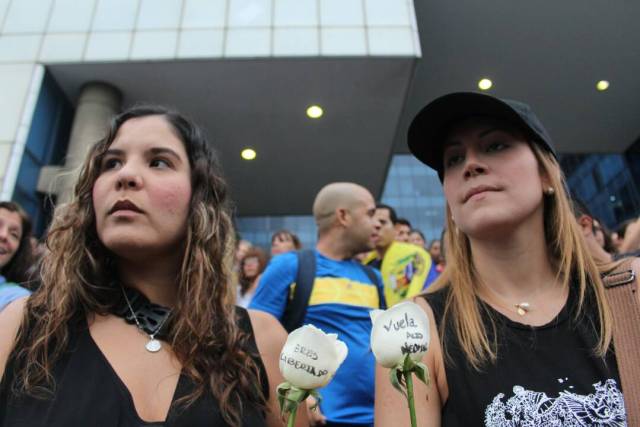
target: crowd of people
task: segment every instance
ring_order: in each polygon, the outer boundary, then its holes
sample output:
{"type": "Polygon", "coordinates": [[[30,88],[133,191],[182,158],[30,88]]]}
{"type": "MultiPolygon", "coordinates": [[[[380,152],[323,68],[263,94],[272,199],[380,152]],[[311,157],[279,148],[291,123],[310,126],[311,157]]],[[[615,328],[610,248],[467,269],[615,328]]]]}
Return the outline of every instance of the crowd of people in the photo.
{"type": "Polygon", "coordinates": [[[306,323],[339,336],[349,347],[347,358],[329,385],[322,389],[319,409],[311,396],[297,418],[296,426],[409,426],[406,403],[388,380],[388,372],[376,364],[370,348],[370,311],[413,299],[430,318],[432,340],[424,360],[431,374],[432,386],[416,385],[418,425],[474,426],[547,425],[624,425],[631,410],[614,346],[617,328],[604,284],[607,275],[623,265],[640,274],[640,219],[629,220],[611,233],[581,202],[569,195],[550,136],[528,105],[475,93],[454,93],[431,101],[415,118],[409,130],[409,147],[414,156],[438,172],[446,200],[446,223],[440,237],[429,241],[391,206],[376,201],[368,189],[351,182],[331,182],[317,192],[312,209],[318,232],[316,246],[303,248],[298,237],[289,230],[274,231],[269,252],[240,238],[233,225],[231,205],[215,151],[196,124],[177,112],[157,106],[136,106],[114,117],[107,135],[89,150],[70,202],[57,207],[42,250],[36,246],[27,213],[15,202],[0,202],[0,426],[283,426],[274,389],[283,380],[277,363],[288,332],[306,323]]]}

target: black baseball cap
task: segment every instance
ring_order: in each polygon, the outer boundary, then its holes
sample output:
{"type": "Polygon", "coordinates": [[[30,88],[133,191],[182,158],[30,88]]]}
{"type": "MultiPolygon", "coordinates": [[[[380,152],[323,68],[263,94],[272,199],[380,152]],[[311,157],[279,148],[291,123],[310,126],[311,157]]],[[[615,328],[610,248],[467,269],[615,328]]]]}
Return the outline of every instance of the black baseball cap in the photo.
{"type": "Polygon", "coordinates": [[[514,125],[526,133],[528,137],[557,158],[551,138],[540,121],[528,105],[514,100],[501,99],[484,94],[472,92],[458,92],[445,95],[434,100],[424,107],[414,118],[409,128],[408,135],[408,148],[415,157],[438,172],[441,182],[444,174],[443,155],[443,145],[446,134],[454,124],[466,119],[474,117],[489,117],[505,121],[514,125]]]}

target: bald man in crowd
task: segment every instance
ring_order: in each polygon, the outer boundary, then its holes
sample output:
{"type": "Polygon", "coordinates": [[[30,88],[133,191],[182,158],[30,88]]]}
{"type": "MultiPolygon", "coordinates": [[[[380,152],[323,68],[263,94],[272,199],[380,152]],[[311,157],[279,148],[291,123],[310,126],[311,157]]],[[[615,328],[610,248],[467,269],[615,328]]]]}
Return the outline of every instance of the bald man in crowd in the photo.
{"type": "MultiPolygon", "coordinates": [[[[327,333],[335,333],[347,344],[349,351],[348,356],[329,385],[320,390],[323,398],[320,404],[320,412],[310,412],[313,425],[340,426],[373,426],[375,360],[369,345],[371,326],[369,312],[384,305],[381,276],[374,269],[366,268],[352,259],[356,254],[373,249],[380,225],[374,217],[375,203],[371,194],[363,187],[353,183],[333,183],[326,186],[317,194],[313,207],[313,213],[318,229],[318,241],[313,254],[315,258],[315,273],[302,324],[313,324],[327,333]]],[[[301,257],[296,253],[285,253],[273,259],[263,274],[249,309],[268,312],[286,325],[285,317],[298,289],[291,287],[297,280],[301,257]]]]}

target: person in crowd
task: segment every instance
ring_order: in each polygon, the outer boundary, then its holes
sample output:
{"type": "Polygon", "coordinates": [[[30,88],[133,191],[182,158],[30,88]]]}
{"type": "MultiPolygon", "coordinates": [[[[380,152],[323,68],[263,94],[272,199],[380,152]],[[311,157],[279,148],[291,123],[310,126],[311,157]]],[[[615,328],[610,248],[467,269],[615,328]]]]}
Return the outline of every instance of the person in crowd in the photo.
{"type": "Polygon", "coordinates": [[[617,235],[617,244],[615,245],[619,254],[631,254],[635,256],[640,256],[640,216],[639,218],[626,221],[618,228],[617,235]]]}
{"type": "Polygon", "coordinates": [[[416,295],[431,284],[435,277],[428,277],[433,262],[426,250],[409,243],[400,242],[395,239],[396,234],[395,227],[397,220],[395,209],[385,204],[377,204],[375,215],[380,225],[380,229],[375,249],[362,263],[380,270],[384,282],[386,303],[391,306],[405,299],[416,295]]]}
{"type": "MultiPolygon", "coordinates": [[[[42,285],[30,298],[15,301],[0,314],[0,364],[3,374],[0,389],[0,425],[25,427],[88,426],[123,427],[147,425],[186,426],[282,426],[274,389],[282,380],[278,367],[279,354],[287,333],[271,318],[234,307],[229,280],[234,248],[234,236],[225,181],[211,146],[197,126],[180,114],[157,106],[135,106],[112,119],[108,135],[90,149],[81,171],[70,203],[57,207],[47,240],[49,249],[41,266],[42,285]]],[[[304,413],[297,426],[306,425],[304,413]]]]}
{"type": "Polygon", "coordinates": [[[448,242],[448,232],[446,228],[443,228],[440,238],[440,261],[439,268],[440,272],[442,272],[446,266],[447,251],[446,244],[447,240],[448,242]]]}
{"type": "Polygon", "coordinates": [[[428,274],[427,283],[431,283],[435,281],[444,269],[444,259],[442,251],[441,239],[434,239],[430,244],[428,250],[431,257],[432,261],[431,267],[428,274]]]}
{"type": "Polygon", "coordinates": [[[599,226],[587,207],[580,199],[573,197],[572,199],[572,206],[575,218],[582,232],[582,235],[587,248],[593,259],[600,264],[604,264],[612,262],[614,259],[614,255],[606,251],[602,245],[603,240],[598,237],[602,235],[602,230],[598,228],[599,226]]]}
{"type": "Polygon", "coordinates": [[[429,248],[429,253],[434,261],[436,263],[440,263],[442,258],[441,253],[441,240],[439,239],[435,239],[430,243],[429,248]]]}
{"type": "Polygon", "coordinates": [[[409,235],[409,243],[416,245],[421,248],[425,248],[426,244],[426,240],[424,235],[420,230],[413,228],[415,229],[412,229],[409,235]]]}
{"type": "Polygon", "coordinates": [[[30,278],[29,271],[33,264],[31,241],[31,222],[27,214],[17,203],[9,201],[0,201],[0,311],[4,309],[8,304],[15,300],[29,295],[28,283],[30,278]]]}
{"type": "MultiPolygon", "coordinates": [[[[317,194],[313,206],[313,213],[318,229],[318,241],[314,251],[315,263],[315,279],[312,286],[303,323],[314,325],[327,333],[335,333],[347,344],[349,351],[346,359],[329,385],[320,390],[322,397],[319,411],[309,412],[313,425],[342,426],[372,426],[374,402],[374,357],[370,349],[371,320],[368,312],[381,306],[381,279],[373,269],[369,270],[379,284],[374,283],[363,266],[352,259],[357,253],[373,249],[379,226],[374,214],[376,209],[373,197],[364,187],[353,183],[340,182],[328,184],[317,194]]],[[[289,252],[273,258],[263,274],[249,309],[268,313],[283,322],[291,300],[289,296],[301,266],[297,253],[289,252]]]]}
{"type": "Polygon", "coordinates": [[[236,247],[234,260],[237,266],[239,272],[239,266],[240,262],[244,257],[248,251],[252,248],[252,243],[247,240],[241,239],[236,241],[236,247]]]}
{"type": "MultiPolygon", "coordinates": [[[[462,426],[565,425],[569,422],[584,425],[625,425],[625,414],[615,356],[611,349],[612,317],[601,278],[602,269],[593,260],[576,224],[550,137],[528,105],[475,93],[456,93],[443,96],[428,104],[414,119],[409,129],[409,146],[412,154],[438,172],[447,202],[447,268],[427,294],[416,299],[430,318],[432,335],[429,349],[424,358],[433,379],[429,388],[418,382],[415,399],[419,426],[456,425],[462,426]]],[[[379,369],[376,384],[376,426],[409,425],[405,399],[389,383],[387,371],[379,369]]]]}
{"type": "Polygon", "coordinates": [[[596,239],[599,245],[606,251],[611,254],[616,254],[617,250],[613,242],[610,230],[597,218],[593,217],[593,227],[595,234],[596,239]]]}
{"type": "Polygon", "coordinates": [[[244,308],[247,308],[254,294],[261,275],[266,267],[268,260],[266,253],[261,249],[257,247],[253,247],[247,251],[240,263],[240,271],[238,292],[237,299],[237,305],[244,308]]]}
{"type": "Polygon", "coordinates": [[[301,243],[297,235],[287,230],[283,229],[276,232],[272,235],[271,242],[271,256],[279,255],[280,254],[301,249],[302,247],[301,243]]]}
{"type": "Polygon", "coordinates": [[[397,218],[396,223],[395,221],[394,227],[396,234],[395,239],[400,242],[408,243],[411,231],[411,223],[407,219],[401,218],[397,218]]]}
{"type": "Polygon", "coordinates": [[[252,243],[248,240],[240,239],[240,235],[236,232],[235,249],[234,253],[233,266],[231,273],[230,279],[233,284],[238,288],[240,287],[241,261],[249,250],[253,247],[252,243]]]}

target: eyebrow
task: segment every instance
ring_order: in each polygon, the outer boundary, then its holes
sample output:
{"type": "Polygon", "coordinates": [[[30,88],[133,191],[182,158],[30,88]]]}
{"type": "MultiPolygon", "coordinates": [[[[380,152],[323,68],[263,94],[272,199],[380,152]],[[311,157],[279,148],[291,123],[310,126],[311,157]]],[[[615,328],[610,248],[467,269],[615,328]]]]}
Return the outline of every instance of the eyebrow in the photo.
{"type": "MultiPolygon", "coordinates": [[[[181,157],[173,150],[169,148],[161,147],[153,147],[147,151],[153,155],[158,155],[162,154],[171,156],[180,161],[182,161],[181,157]]],[[[111,148],[104,152],[104,156],[112,155],[117,156],[125,156],[125,150],[111,148]]]]}
{"type": "Polygon", "coordinates": [[[498,131],[503,131],[503,129],[497,127],[493,127],[481,132],[477,135],[480,138],[482,138],[493,132],[498,131]]]}
{"type": "Polygon", "coordinates": [[[169,148],[161,147],[153,147],[148,151],[152,153],[150,154],[156,155],[163,154],[171,156],[180,161],[182,161],[182,158],[173,150],[169,148]]]}
{"type": "Polygon", "coordinates": [[[116,149],[110,148],[104,152],[103,155],[103,156],[112,155],[116,155],[120,156],[124,155],[124,151],[119,149],[116,149]]]}

